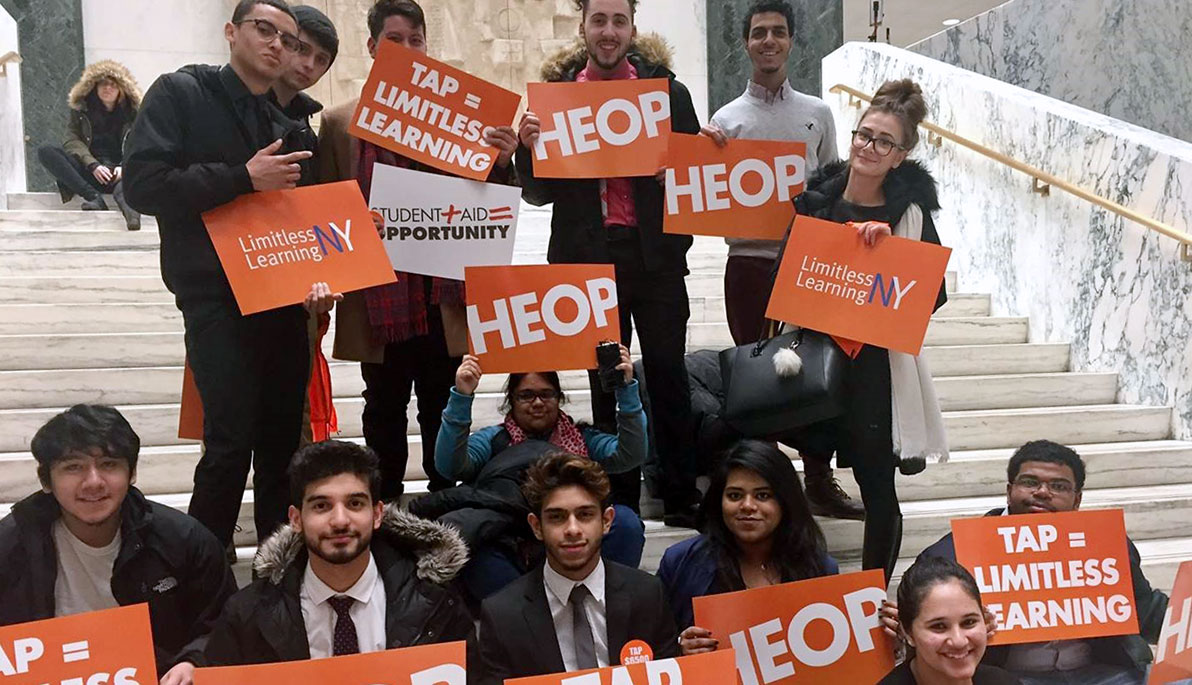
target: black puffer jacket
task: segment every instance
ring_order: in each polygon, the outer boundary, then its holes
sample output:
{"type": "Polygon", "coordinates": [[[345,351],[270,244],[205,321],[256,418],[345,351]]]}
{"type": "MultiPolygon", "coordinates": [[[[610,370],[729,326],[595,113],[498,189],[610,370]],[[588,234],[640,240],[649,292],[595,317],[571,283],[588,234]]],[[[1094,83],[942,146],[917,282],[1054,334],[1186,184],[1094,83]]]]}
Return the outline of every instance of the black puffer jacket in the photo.
{"type": "MultiPolygon", "coordinates": [[[[449,585],[468,560],[467,549],[458,533],[446,526],[416,517],[392,505],[386,508],[381,528],[374,534],[371,547],[386,594],[386,644],[389,649],[462,640],[474,643],[474,625],[462,599],[449,585]]],[[[302,535],[286,525],[261,546],[253,565],[257,579],[230,599],[208,642],[204,665],[211,666],[256,664],[310,659],[310,652],[299,599],[302,579],[307,565],[307,552],[302,535]]]]}
{"type": "MultiPolygon", "coordinates": [[[[148,501],[138,489],[131,487],[122,507],[121,547],[113,568],[112,594],[121,606],[148,602],[159,676],[181,661],[199,662],[208,635],[228,598],[237,590],[222,548],[214,536],[195,520],[168,507],[148,501]]],[[[51,528],[61,515],[59,506],[51,494],[37,493],[16,504],[0,524],[0,626],[55,617],[54,589],[57,575],[57,554],[51,528]]]]}
{"type": "MultiPolygon", "coordinates": [[[[523,191],[523,199],[536,207],[554,202],[551,231],[547,257],[550,263],[611,263],[597,179],[539,179],[534,177],[532,152],[520,145],[514,160],[523,191]]],[[[635,197],[641,252],[647,273],[686,273],[686,253],[692,243],[691,236],[666,234],[662,232],[664,189],[653,176],[634,178],[635,197]]],[[[698,134],[700,126],[689,92],[668,67],[671,59],[670,49],[660,37],[645,34],[636,40],[628,58],[637,70],[639,79],[668,78],[670,85],[671,127],[674,132],[698,134]]],[[[549,82],[573,81],[587,63],[588,55],[581,41],[551,57],[542,69],[542,79],[549,82]]]]}

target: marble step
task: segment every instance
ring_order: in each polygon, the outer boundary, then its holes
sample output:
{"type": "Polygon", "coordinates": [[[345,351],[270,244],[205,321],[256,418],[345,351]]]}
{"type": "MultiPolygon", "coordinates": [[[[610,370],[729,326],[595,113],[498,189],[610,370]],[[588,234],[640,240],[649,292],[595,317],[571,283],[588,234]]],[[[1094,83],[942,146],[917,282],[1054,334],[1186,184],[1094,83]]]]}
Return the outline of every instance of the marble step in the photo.
{"type": "MultiPolygon", "coordinates": [[[[113,234],[122,234],[135,235],[139,232],[128,232],[125,220],[112,199],[104,198],[109,207],[109,211],[83,211],[79,209],[69,209],[53,211],[37,210],[15,210],[10,206],[9,210],[0,211],[0,231],[28,232],[41,231],[51,234],[61,231],[63,226],[79,232],[101,232],[114,240],[113,234]]],[[[155,243],[157,239],[157,220],[151,216],[142,216],[142,229],[139,233],[151,237],[155,243]]],[[[4,249],[15,249],[10,246],[4,249]]]]}
{"type": "Polygon", "coordinates": [[[48,276],[44,277],[0,276],[0,287],[7,295],[6,302],[12,304],[64,304],[81,305],[130,302],[135,303],[174,302],[174,297],[165,287],[159,274],[136,276],[109,276],[73,275],[66,277],[48,276]]]}

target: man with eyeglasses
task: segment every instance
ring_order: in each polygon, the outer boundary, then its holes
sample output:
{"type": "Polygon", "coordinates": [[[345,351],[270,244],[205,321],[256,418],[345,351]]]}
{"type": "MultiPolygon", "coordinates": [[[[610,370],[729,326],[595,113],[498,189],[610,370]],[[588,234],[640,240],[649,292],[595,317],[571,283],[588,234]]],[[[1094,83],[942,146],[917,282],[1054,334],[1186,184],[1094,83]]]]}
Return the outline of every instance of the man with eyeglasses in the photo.
{"type": "MultiPolygon", "coordinates": [[[[989,647],[982,662],[1009,670],[1025,685],[1143,685],[1152,656],[1150,645],[1158,641],[1168,603],[1167,595],[1151,586],[1142,572],[1139,553],[1132,541],[1127,540],[1134,594],[1140,630],[1138,634],[1094,639],[1071,640],[989,647]]],[[[990,510],[985,516],[995,516],[1074,511],[1079,509],[1085,480],[1085,463],[1073,449],[1050,441],[1039,440],[1026,443],[1015,452],[1008,465],[1007,507],[990,510]]],[[[920,558],[932,556],[956,559],[953,537],[949,534],[919,554],[920,558]]],[[[886,628],[896,630],[897,607],[889,602],[881,611],[886,628]]]]}
{"type": "MultiPolygon", "coordinates": [[[[230,48],[230,63],[224,66],[191,65],[159,78],[148,92],[128,139],[125,178],[127,201],[138,210],[156,216],[160,227],[162,276],[184,317],[186,352],[204,408],[204,452],[197,466],[189,513],[211,530],[225,547],[231,543],[250,466],[253,470],[256,536],[261,541],[287,520],[288,493],[285,470],[298,445],[309,364],[305,311],[298,304],[243,317],[200,215],[247,193],[295,188],[301,177],[301,163],[312,156],[299,125],[283,115],[270,100],[269,92],[301,48],[296,20],[284,0],[240,0],[223,32],[230,48]]],[[[314,312],[329,310],[334,296],[313,286],[307,309],[314,312]]]]}

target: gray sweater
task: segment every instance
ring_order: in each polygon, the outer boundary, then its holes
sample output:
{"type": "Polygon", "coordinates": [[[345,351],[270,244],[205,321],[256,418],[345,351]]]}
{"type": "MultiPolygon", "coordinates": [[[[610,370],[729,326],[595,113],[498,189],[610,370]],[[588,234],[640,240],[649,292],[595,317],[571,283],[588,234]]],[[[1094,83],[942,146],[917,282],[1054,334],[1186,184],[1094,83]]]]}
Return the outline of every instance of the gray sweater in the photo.
{"type": "MultiPolygon", "coordinates": [[[[710,121],[725,131],[728,137],[759,140],[777,140],[802,142],[806,144],[806,174],[809,179],[820,166],[838,160],[835,125],[831,110],[822,99],[795,91],[786,81],[779,92],[773,95],[765,88],[750,80],[744,93],[718,110],[710,121]]],[[[727,239],[729,246],[729,256],[746,256],[776,259],[780,249],[780,241],[737,239],[727,239]]]]}

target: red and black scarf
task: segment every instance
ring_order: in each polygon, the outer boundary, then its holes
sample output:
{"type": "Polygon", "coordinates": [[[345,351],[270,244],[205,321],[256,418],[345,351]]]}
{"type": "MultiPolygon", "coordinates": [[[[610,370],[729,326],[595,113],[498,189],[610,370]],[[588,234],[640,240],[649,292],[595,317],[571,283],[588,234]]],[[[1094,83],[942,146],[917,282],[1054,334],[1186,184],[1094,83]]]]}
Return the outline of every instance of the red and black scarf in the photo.
{"type": "MultiPolygon", "coordinates": [[[[585,457],[589,456],[585,441],[582,432],[565,412],[560,411],[558,420],[548,440],[552,444],[570,454],[585,457]]],[[[503,426],[511,438],[510,447],[519,444],[528,439],[526,432],[515,422],[511,413],[505,417],[503,426]]]]}

